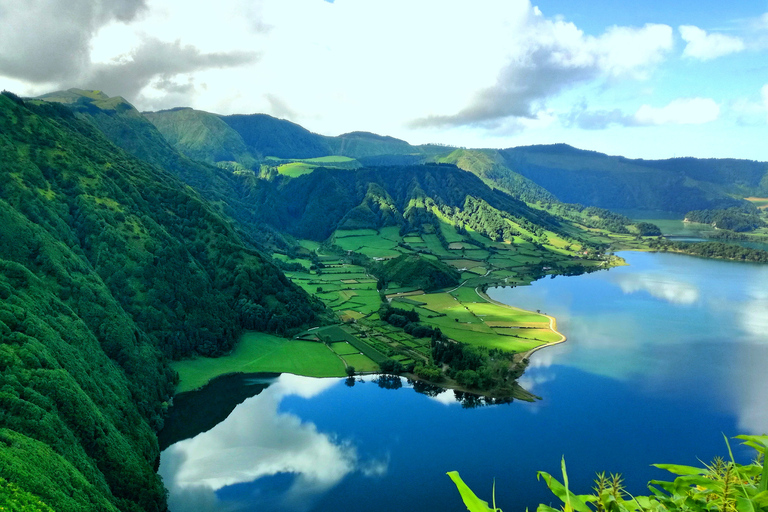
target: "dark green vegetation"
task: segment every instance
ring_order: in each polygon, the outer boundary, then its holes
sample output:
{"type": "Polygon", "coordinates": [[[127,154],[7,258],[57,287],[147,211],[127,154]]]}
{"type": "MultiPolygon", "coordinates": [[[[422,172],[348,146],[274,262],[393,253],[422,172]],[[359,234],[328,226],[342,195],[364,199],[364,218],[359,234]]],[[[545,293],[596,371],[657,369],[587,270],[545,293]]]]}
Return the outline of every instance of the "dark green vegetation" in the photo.
{"type": "Polygon", "coordinates": [[[8,482],[0,477],[0,510],[12,512],[49,512],[53,510],[40,500],[40,498],[24,491],[14,484],[8,482]]]}
{"type": "MultiPolygon", "coordinates": [[[[576,494],[569,487],[569,482],[564,457],[561,462],[563,482],[559,481],[547,472],[539,471],[537,476],[562,503],[562,510],[566,512],[611,512],[680,511],[701,512],[715,510],[725,512],[758,512],[768,510],[768,468],[765,464],[765,456],[768,449],[768,436],[743,435],[737,437],[756,450],[757,456],[753,462],[747,465],[736,463],[728,445],[730,459],[717,458],[703,467],[696,467],[673,464],[654,464],[658,468],[666,470],[677,476],[673,481],[652,480],[647,484],[651,494],[643,496],[629,494],[624,487],[622,475],[599,473],[591,494],[576,494]]],[[[502,512],[496,507],[494,486],[493,506],[482,500],[466,485],[455,470],[448,473],[456,487],[469,512],[502,512]]],[[[537,508],[537,512],[554,512],[561,510],[541,503],[537,508]]]]}
{"type": "Polygon", "coordinates": [[[144,114],[157,128],[170,144],[188,157],[212,163],[235,163],[249,169],[258,170],[258,164],[268,157],[293,160],[313,159],[318,157],[343,156],[358,160],[365,165],[397,165],[420,163],[427,157],[445,152],[446,147],[433,145],[413,146],[402,140],[365,132],[354,132],[334,137],[329,137],[313,133],[294,123],[262,114],[221,116],[188,108],[178,108],[144,114]]]}
{"type": "Polygon", "coordinates": [[[162,168],[136,159],[111,144],[93,124],[81,120],[68,108],[50,103],[26,103],[6,92],[0,98],[0,299],[0,403],[0,472],[8,480],[58,510],[163,510],[165,492],[154,470],[159,452],[154,430],[159,428],[176,380],[167,358],[197,353],[214,355],[229,350],[245,327],[284,332],[322,319],[323,308],[294,286],[225,218],[191,189],[162,168]]]}
{"type": "Polygon", "coordinates": [[[743,208],[734,207],[723,210],[696,210],[686,213],[685,218],[686,222],[692,222],[705,224],[709,224],[715,229],[739,232],[753,231],[761,227],[765,227],[766,223],[760,211],[754,207],[743,208]]]}
{"type": "Polygon", "coordinates": [[[581,150],[562,144],[549,146],[533,146],[508,149],[500,152],[507,167],[537,183],[565,203],[577,203],[611,209],[632,209],[655,210],[680,214],[698,209],[728,208],[742,203],[734,197],[768,196],[768,163],[730,159],[708,159],[680,158],[665,160],[634,160],[581,150]]]}
{"type": "Polygon", "coordinates": [[[678,242],[661,239],[650,241],[649,247],[653,250],[679,253],[710,258],[763,263],[768,262],[768,251],[743,247],[738,245],[721,242],[678,242]]]}
{"type": "Polygon", "coordinates": [[[387,283],[396,283],[402,286],[411,286],[428,291],[457,286],[460,282],[460,274],[456,269],[438,260],[428,259],[418,254],[408,255],[404,254],[383,264],[380,269],[374,272],[382,281],[382,287],[387,283]]]}

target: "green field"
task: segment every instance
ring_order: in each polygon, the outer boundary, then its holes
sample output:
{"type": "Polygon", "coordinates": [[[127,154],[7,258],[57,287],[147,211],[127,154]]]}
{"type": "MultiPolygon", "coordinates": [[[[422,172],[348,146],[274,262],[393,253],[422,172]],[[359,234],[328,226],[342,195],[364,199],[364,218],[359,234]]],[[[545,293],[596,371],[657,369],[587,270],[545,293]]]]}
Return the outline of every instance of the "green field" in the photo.
{"type": "Polygon", "coordinates": [[[311,173],[318,166],[302,162],[290,162],[292,163],[283,164],[277,167],[278,173],[293,178],[301,176],[307,174],[311,173]]]}
{"type": "Polygon", "coordinates": [[[549,329],[549,320],[546,316],[528,311],[487,302],[472,289],[462,287],[451,293],[441,293],[427,294],[410,297],[408,301],[394,300],[394,305],[399,308],[414,310],[419,313],[422,322],[440,328],[444,334],[455,340],[476,345],[516,352],[528,350],[542,344],[561,340],[561,335],[549,329]]]}
{"type": "Polygon", "coordinates": [[[181,380],[175,392],[179,393],[199,388],[215,377],[229,373],[282,372],[315,377],[341,377],[346,375],[344,364],[339,356],[322,343],[307,341],[287,339],[263,333],[250,332],[243,335],[231,355],[215,358],[199,358],[174,362],[172,366],[179,374],[181,380]]]}

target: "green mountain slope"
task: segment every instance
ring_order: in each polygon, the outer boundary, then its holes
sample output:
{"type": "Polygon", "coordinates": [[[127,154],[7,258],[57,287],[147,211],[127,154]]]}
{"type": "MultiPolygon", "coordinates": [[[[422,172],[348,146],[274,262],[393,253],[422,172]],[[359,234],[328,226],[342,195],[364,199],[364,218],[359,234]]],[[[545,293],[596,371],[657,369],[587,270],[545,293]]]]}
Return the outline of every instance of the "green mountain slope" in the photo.
{"type": "Polygon", "coordinates": [[[422,163],[431,157],[445,153],[453,148],[437,145],[413,146],[405,141],[391,137],[365,132],[353,132],[333,137],[316,134],[297,124],[263,114],[221,116],[187,108],[178,108],[156,112],[144,112],[145,117],[153,123],[170,144],[189,157],[210,163],[233,161],[250,168],[267,157],[301,160],[329,156],[343,156],[357,159],[367,165],[401,165],[422,163]]]}
{"type": "MultiPolygon", "coordinates": [[[[253,172],[237,167],[217,167],[184,155],[176,147],[185,148],[184,144],[171,145],[154,125],[142,114],[122,98],[109,98],[102,93],[73,89],[49,94],[39,97],[46,101],[66,104],[78,117],[94,124],[110,141],[138,158],[167,170],[195,189],[206,199],[214,205],[217,211],[238,221],[237,228],[266,248],[285,248],[291,244],[278,233],[259,222],[257,213],[247,197],[241,199],[242,183],[255,176],[253,172]]],[[[178,114],[182,119],[206,119],[220,122],[217,116],[189,109],[176,109],[168,112],[173,116],[178,114]]],[[[243,160],[246,164],[254,162],[245,149],[243,160]]],[[[186,124],[180,123],[176,128],[180,129],[186,124]]],[[[230,129],[221,123],[225,131],[230,129]]],[[[206,143],[207,134],[201,140],[206,143]]]]}
{"type": "Polygon", "coordinates": [[[301,159],[328,156],[332,154],[324,136],[313,133],[297,124],[284,120],[274,118],[265,114],[252,114],[250,115],[237,115],[221,116],[222,120],[236,132],[240,135],[251,153],[260,157],[272,156],[280,158],[294,158],[301,159]]]}
{"type": "Polygon", "coordinates": [[[768,163],[726,159],[707,160],[688,158],[654,161],[629,159],[576,149],[563,144],[557,145],[520,147],[503,150],[499,152],[508,168],[528,178],[549,191],[562,201],[612,209],[637,209],[673,212],[681,215],[690,210],[726,208],[739,205],[739,199],[751,195],[762,196],[768,193],[768,163]]]}
{"type": "Polygon", "coordinates": [[[162,426],[162,415],[176,378],[166,359],[192,353],[215,354],[227,350],[244,327],[281,332],[321,318],[324,309],[293,285],[197,193],[160,168],[138,160],[111,144],[92,124],[82,121],[68,108],[49,103],[24,102],[5,92],[0,98],[0,310],[0,474],[57,510],[164,510],[164,490],[153,469],[159,452],[153,430],[162,426]]]}
{"type": "Polygon", "coordinates": [[[210,163],[225,161],[238,162],[250,168],[255,162],[254,158],[242,137],[225,123],[220,116],[188,108],[178,108],[164,111],[143,113],[145,117],[152,123],[172,146],[190,158],[210,163]]]}
{"type": "Polygon", "coordinates": [[[402,285],[411,286],[427,291],[458,286],[460,282],[460,273],[455,269],[438,260],[428,259],[417,254],[408,255],[404,254],[383,264],[377,274],[387,282],[394,282],[402,285]]]}
{"type": "Polygon", "coordinates": [[[317,169],[313,173],[294,178],[259,183],[253,198],[259,203],[266,222],[299,238],[325,240],[336,228],[377,228],[389,225],[400,225],[405,230],[412,229],[419,230],[422,224],[432,224],[439,218],[449,219],[452,223],[460,223],[496,238],[502,235],[496,231],[507,225],[502,216],[513,218],[519,223],[559,231],[563,230],[560,220],[546,212],[530,208],[523,202],[499,190],[490,189],[479,178],[452,165],[441,164],[367,168],[357,170],[317,169]]]}
{"type": "Polygon", "coordinates": [[[550,192],[528,179],[506,167],[504,160],[497,150],[488,149],[480,150],[474,150],[458,149],[436,160],[442,163],[451,163],[466,171],[473,173],[490,186],[498,188],[527,202],[556,202],[557,200],[550,192]]]}

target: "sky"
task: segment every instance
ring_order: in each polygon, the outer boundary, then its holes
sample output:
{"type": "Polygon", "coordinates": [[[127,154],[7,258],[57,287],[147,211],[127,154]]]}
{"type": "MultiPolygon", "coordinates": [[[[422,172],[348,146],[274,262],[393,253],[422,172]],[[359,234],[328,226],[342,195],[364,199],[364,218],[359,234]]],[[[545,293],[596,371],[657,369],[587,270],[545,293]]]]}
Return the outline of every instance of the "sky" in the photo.
{"type": "Polygon", "coordinates": [[[362,130],[402,138],[414,144],[441,143],[456,146],[502,148],[534,144],[568,143],[576,147],[633,158],[724,157],[768,161],[768,0],[712,1],[541,0],[239,0],[0,0],[0,88],[27,97],[72,87],[101,90],[111,96],[121,95],[142,111],[185,106],[221,114],[265,113],[300,124],[313,132],[330,135],[362,130]]]}

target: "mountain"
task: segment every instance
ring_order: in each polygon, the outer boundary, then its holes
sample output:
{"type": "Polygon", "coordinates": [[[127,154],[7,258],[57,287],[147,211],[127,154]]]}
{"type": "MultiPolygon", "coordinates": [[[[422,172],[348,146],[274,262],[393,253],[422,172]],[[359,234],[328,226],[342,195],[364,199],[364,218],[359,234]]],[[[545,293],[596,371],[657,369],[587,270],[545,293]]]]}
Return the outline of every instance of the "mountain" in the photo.
{"type": "MultiPolygon", "coordinates": [[[[195,189],[222,214],[238,221],[236,228],[243,231],[262,247],[285,249],[291,244],[281,234],[260,223],[253,204],[242,198],[243,185],[253,173],[241,168],[232,169],[219,167],[189,157],[179,151],[178,147],[185,148],[176,138],[172,145],[147,118],[122,98],[109,98],[101,92],[70,89],[38,97],[44,101],[66,104],[78,118],[94,124],[111,142],[138,158],[167,170],[195,189]]],[[[199,142],[208,148],[220,146],[209,141],[217,138],[212,130],[205,131],[205,125],[216,126],[224,131],[231,131],[216,115],[184,108],[167,111],[172,113],[179,112],[188,123],[172,123],[168,126],[181,129],[188,126],[199,142]]],[[[244,148],[243,162],[250,163],[254,161],[244,148]]],[[[194,137],[179,134],[180,139],[188,140],[194,137]]]]}
{"type": "MultiPolygon", "coordinates": [[[[133,110],[123,100],[72,92],[75,110],[50,101],[22,100],[9,93],[0,94],[0,299],[0,472],[6,480],[39,497],[56,510],[164,510],[166,493],[155,471],[159,451],[154,431],[160,428],[177,377],[168,365],[169,358],[195,354],[219,354],[231,348],[242,329],[261,329],[278,333],[325,320],[325,308],[294,285],[256,249],[254,242],[207,200],[168,170],[135,157],[111,143],[93,120],[103,117],[100,127],[123,127],[127,132],[144,126],[138,117],[134,128],[129,122],[133,110]],[[81,110],[96,109],[86,118],[81,110]]],[[[137,151],[148,151],[152,132],[142,132],[122,139],[144,142],[137,151]]],[[[172,150],[161,138],[151,143],[172,150]]]]}
{"type": "Polygon", "coordinates": [[[292,158],[301,159],[328,156],[332,153],[324,137],[313,133],[299,125],[286,120],[277,119],[265,114],[252,114],[250,115],[237,115],[221,116],[222,120],[241,136],[251,153],[260,157],[272,156],[280,158],[292,158]]]}
{"type": "Polygon", "coordinates": [[[144,117],[155,126],[169,144],[191,159],[212,163],[223,161],[231,161],[240,162],[247,167],[251,167],[255,163],[255,159],[242,137],[218,116],[189,108],[177,108],[155,113],[144,113],[144,117]]]}
{"type": "Polygon", "coordinates": [[[439,145],[414,146],[403,140],[366,132],[353,132],[333,137],[316,134],[290,121],[275,118],[265,114],[235,115],[222,116],[188,108],[178,108],[154,112],[145,112],[144,116],[153,124],[172,146],[188,157],[209,163],[236,162],[247,168],[253,169],[267,157],[299,160],[330,156],[344,156],[359,160],[366,165],[398,165],[422,163],[430,157],[444,153],[452,148],[439,145]]]}
{"type": "Polygon", "coordinates": [[[681,216],[687,211],[703,209],[720,209],[738,206],[741,198],[752,196],[764,197],[768,192],[768,163],[729,159],[708,159],[680,158],[665,160],[635,160],[577,149],[564,144],[512,148],[499,151],[506,167],[545,188],[561,201],[611,209],[634,209],[672,212],[681,216]]]}
{"type": "Polygon", "coordinates": [[[282,178],[267,182],[261,182],[252,199],[259,204],[265,222],[298,238],[307,238],[321,241],[328,237],[337,229],[377,228],[394,225],[419,231],[422,224],[433,224],[440,218],[463,224],[489,234],[507,224],[501,218],[506,216],[522,224],[529,224],[561,233],[563,227],[560,219],[544,211],[538,210],[502,191],[489,188],[479,178],[452,165],[444,164],[428,164],[411,166],[375,167],[352,170],[318,168],[314,172],[295,178],[282,178]]]}
{"type": "Polygon", "coordinates": [[[473,173],[489,186],[498,188],[527,202],[557,202],[556,198],[546,189],[530,180],[506,167],[504,159],[497,150],[490,149],[476,150],[458,149],[445,156],[438,158],[436,162],[454,164],[463,170],[473,173]]]}

